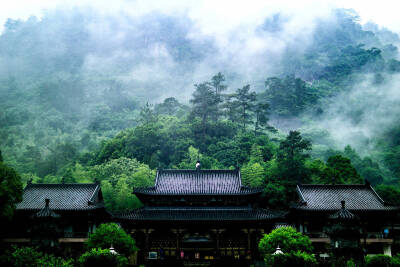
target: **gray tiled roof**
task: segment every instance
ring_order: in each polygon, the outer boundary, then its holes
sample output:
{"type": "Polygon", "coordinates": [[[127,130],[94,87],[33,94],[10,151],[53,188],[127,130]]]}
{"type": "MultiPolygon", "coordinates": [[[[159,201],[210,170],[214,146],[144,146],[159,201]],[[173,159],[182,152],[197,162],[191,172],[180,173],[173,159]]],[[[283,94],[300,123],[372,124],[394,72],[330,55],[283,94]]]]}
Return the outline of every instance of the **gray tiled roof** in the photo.
{"type": "Polygon", "coordinates": [[[296,209],[305,210],[319,210],[334,211],[341,209],[341,201],[345,201],[347,210],[355,211],[364,210],[362,211],[390,210],[397,209],[397,207],[387,206],[370,185],[357,184],[355,185],[298,185],[297,190],[301,203],[295,207],[296,209]]]}
{"type": "Polygon", "coordinates": [[[240,174],[239,170],[161,170],[157,173],[155,186],[147,188],[138,188],[134,190],[134,193],[140,194],[161,195],[245,195],[257,193],[262,193],[261,189],[242,186],[240,174]]]}
{"type": "Polygon", "coordinates": [[[343,208],[341,209],[335,213],[329,216],[330,219],[337,220],[351,220],[356,219],[356,216],[345,208],[343,208]]]}
{"type": "Polygon", "coordinates": [[[165,221],[250,221],[269,220],[282,217],[282,215],[266,209],[257,209],[246,207],[144,207],[142,208],[136,209],[130,212],[118,215],[115,217],[122,219],[141,221],[152,221],[156,220],[165,221]]]}
{"type": "Polygon", "coordinates": [[[91,210],[101,208],[103,207],[103,201],[97,202],[96,199],[100,191],[100,185],[96,183],[94,184],[28,184],[24,190],[22,202],[17,204],[17,210],[42,210],[45,206],[45,199],[50,199],[50,208],[55,211],[60,210],[91,210]]]}
{"type": "Polygon", "coordinates": [[[49,207],[45,207],[36,213],[31,217],[36,218],[59,218],[60,216],[60,215],[56,213],[51,209],[49,207]]]}

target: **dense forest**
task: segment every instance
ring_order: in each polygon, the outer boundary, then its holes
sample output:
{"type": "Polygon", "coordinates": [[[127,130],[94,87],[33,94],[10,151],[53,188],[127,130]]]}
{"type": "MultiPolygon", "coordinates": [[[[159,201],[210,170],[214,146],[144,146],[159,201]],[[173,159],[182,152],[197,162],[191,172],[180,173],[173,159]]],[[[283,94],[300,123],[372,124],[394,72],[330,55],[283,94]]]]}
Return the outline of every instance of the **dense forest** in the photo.
{"type": "MultiPolygon", "coordinates": [[[[241,41],[232,41],[240,48],[223,50],[216,39],[207,35],[193,37],[194,22],[188,18],[152,13],[137,17],[102,17],[93,10],[75,8],[71,10],[50,10],[40,19],[33,17],[26,20],[7,20],[0,38],[0,147],[4,163],[16,169],[24,184],[31,180],[35,183],[80,183],[100,181],[108,209],[121,212],[141,205],[132,192],[133,187],[152,185],[156,169],[165,168],[193,169],[198,159],[204,168],[240,168],[245,185],[264,187],[263,205],[278,208],[287,205],[293,197],[294,185],[298,183],[363,183],[367,179],[389,203],[400,204],[400,95],[398,89],[400,85],[399,35],[371,23],[362,26],[353,10],[334,10],[328,20],[319,18],[313,30],[297,36],[278,49],[267,49],[251,53],[241,41]]],[[[268,17],[251,33],[261,42],[282,37],[291,18],[276,14],[268,17]]]]}

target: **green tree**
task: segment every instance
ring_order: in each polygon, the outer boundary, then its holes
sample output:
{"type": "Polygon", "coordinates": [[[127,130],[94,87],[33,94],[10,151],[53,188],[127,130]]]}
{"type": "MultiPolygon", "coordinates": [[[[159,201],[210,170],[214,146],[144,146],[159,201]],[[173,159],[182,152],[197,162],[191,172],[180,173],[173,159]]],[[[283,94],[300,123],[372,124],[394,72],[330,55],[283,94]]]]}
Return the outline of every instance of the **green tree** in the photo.
{"type": "Polygon", "coordinates": [[[263,167],[259,162],[253,163],[250,162],[244,166],[241,170],[242,180],[245,185],[255,187],[259,187],[263,184],[264,180],[265,172],[263,167]]]}
{"type": "Polygon", "coordinates": [[[20,176],[16,172],[13,168],[8,167],[4,162],[0,162],[0,218],[5,219],[11,219],[14,213],[15,205],[22,200],[23,189],[20,176]]]}
{"type": "Polygon", "coordinates": [[[163,103],[162,103],[155,105],[154,110],[157,114],[161,114],[165,115],[174,116],[179,115],[180,111],[183,111],[188,108],[188,107],[181,104],[177,99],[173,97],[169,97],[164,100],[163,103]]]}
{"type": "Polygon", "coordinates": [[[19,247],[13,246],[11,251],[8,257],[8,263],[11,264],[6,266],[23,267],[73,267],[74,263],[72,259],[64,260],[63,258],[57,257],[53,255],[44,254],[36,249],[32,247],[19,247]]]}
{"type": "Polygon", "coordinates": [[[132,188],[150,186],[154,185],[155,171],[150,169],[148,165],[141,163],[135,159],[131,159],[122,157],[120,158],[111,160],[105,163],[88,168],[87,175],[96,178],[101,181],[106,208],[114,212],[120,212],[125,211],[142,206],[142,204],[138,198],[132,193],[132,188]]]}
{"type": "Polygon", "coordinates": [[[317,266],[317,261],[314,255],[315,254],[311,254],[304,252],[300,251],[297,251],[293,252],[274,255],[270,256],[265,259],[267,266],[278,267],[308,267],[317,266]]]}
{"type": "Polygon", "coordinates": [[[224,102],[223,101],[222,97],[221,92],[226,90],[227,88],[228,87],[224,84],[225,79],[224,75],[219,72],[219,73],[213,76],[211,80],[211,85],[214,89],[215,91],[215,95],[217,103],[216,105],[217,111],[215,112],[214,117],[215,121],[218,121],[219,116],[221,112],[220,109],[220,103],[224,102]]]}
{"type": "Polygon", "coordinates": [[[264,102],[259,102],[255,104],[254,111],[255,118],[254,123],[254,133],[257,137],[259,131],[266,129],[272,131],[276,131],[273,127],[268,124],[269,118],[268,119],[269,113],[269,104],[264,102]]]}
{"type": "Polygon", "coordinates": [[[365,261],[367,267],[386,267],[397,266],[393,264],[392,263],[392,257],[387,255],[379,254],[376,255],[366,256],[365,261]]]}
{"type": "Polygon", "coordinates": [[[118,253],[126,256],[130,255],[138,249],[135,244],[135,240],[129,235],[119,226],[115,223],[105,223],[107,224],[102,224],[96,229],[94,233],[90,234],[90,235],[86,244],[89,249],[95,248],[102,249],[109,249],[112,245],[118,253]]]}
{"type": "Polygon", "coordinates": [[[227,88],[228,87],[224,84],[223,83],[225,82],[225,78],[223,74],[220,71],[219,73],[213,76],[211,80],[211,84],[215,90],[215,95],[218,97],[220,97],[221,92],[226,90],[227,88]]]}
{"type": "Polygon", "coordinates": [[[195,90],[192,96],[193,96],[190,102],[193,106],[192,107],[191,116],[200,118],[201,122],[202,134],[202,142],[205,142],[206,135],[208,122],[210,117],[216,114],[218,110],[218,100],[212,87],[208,82],[199,84],[195,84],[195,90]]]}
{"type": "Polygon", "coordinates": [[[139,118],[139,122],[146,125],[146,124],[150,124],[155,123],[158,121],[158,116],[156,112],[154,112],[154,109],[152,105],[147,102],[146,105],[143,106],[140,111],[139,118]]]}
{"type": "Polygon", "coordinates": [[[278,183],[272,182],[267,182],[264,187],[261,204],[262,203],[263,203],[268,207],[273,209],[286,208],[287,208],[288,201],[286,192],[286,188],[282,185],[278,183]]]}
{"type": "Polygon", "coordinates": [[[125,257],[118,254],[111,253],[109,249],[98,249],[94,248],[90,250],[81,255],[79,259],[80,264],[84,267],[119,267],[126,266],[128,263],[128,259],[125,257]]]}
{"type": "Polygon", "coordinates": [[[265,256],[270,255],[276,251],[277,247],[281,248],[282,252],[287,253],[298,251],[302,251],[304,252],[311,253],[313,249],[311,242],[309,238],[291,227],[282,227],[272,230],[270,234],[265,234],[263,238],[260,240],[259,247],[259,251],[265,256]]]}
{"type": "Polygon", "coordinates": [[[14,247],[14,251],[12,252],[10,256],[13,266],[18,267],[38,267],[39,261],[39,260],[43,255],[42,253],[31,247],[26,247],[20,248],[14,247]]]}
{"type": "Polygon", "coordinates": [[[311,254],[313,249],[309,238],[291,227],[282,227],[272,231],[268,234],[265,234],[259,243],[259,250],[268,266],[280,267],[301,266],[313,266],[316,264],[316,260],[313,254],[311,254]],[[278,247],[282,249],[283,254],[274,254],[278,247]]]}
{"type": "Polygon", "coordinates": [[[266,90],[264,94],[270,105],[272,111],[276,114],[280,116],[296,116],[300,114],[304,110],[307,105],[311,105],[315,103],[317,99],[314,92],[314,88],[308,85],[302,80],[293,76],[287,76],[282,79],[275,77],[268,78],[265,83],[266,90]]]}
{"type": "Polygon", "coordinates": [[[400,189],[391,185],[384,185],[382,184],[378,186],[375,189],[378,194],[386,203],[391,205],[400,206],[400,189]]]}
{"type": "Polygon", "coordinates": [[[252,123],[252,117],[251,115],[254,109],[255,105],[256,97],[256,93],[254,92],[250,92],[250,85],[246,85],[246,86],[237,89],[235,94],[233,96],[235,100],[234,99],[234,104],[237,106],[239,121],[242,125],[242,129],[245,130],[247,124],[252,123]]]}
{"type": "Polygon", "coordinates": [[[293,185],[300,182],[301,183],[308,181],[309,174],[305,166],[305,160],[310,156],[305,152],[311,150],[311,142],[302,138],[300,132],[296,131],[290,131],[286,139],[280,142],[279,149],[277,155],[277,162],[278,168],[280,172],[279,176],[288,184],[293,185]]]}
{"type": "Polygon", "coordinates": [[[363,182],[361,177],[356,170],[352,165],[350,159],[344,157],[340,155],[330,156],[327,162],[327,167],[323,173],[323,178],[325,183],[348,184],[359,184],[363,182]]]}

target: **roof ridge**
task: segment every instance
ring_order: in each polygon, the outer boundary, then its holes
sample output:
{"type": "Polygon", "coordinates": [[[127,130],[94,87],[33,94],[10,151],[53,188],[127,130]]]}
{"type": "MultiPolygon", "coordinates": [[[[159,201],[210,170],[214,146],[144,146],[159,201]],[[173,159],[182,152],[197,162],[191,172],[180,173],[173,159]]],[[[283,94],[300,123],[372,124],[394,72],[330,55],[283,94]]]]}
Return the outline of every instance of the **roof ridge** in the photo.
{"type": "Polygon", "coordinates": [[[385,202],[378,194],[370,184],[366,185],[371,189],[374,194],[383,205],[385,205],[385,202]]]}
{"type": "Polygon", "coordinates": [[[95,197],[98,193],[100,189],[100,184],[97,183],[97,185],[90,198],[88,202],[88,206],[89,204],[93,204],[94,203],[94,199],[95,197]]]}
{"type": "Polygon", "coordinates": [[[301,192],[300,185],[296,185],[296,190],[300,196],[301,199],[303,203],[304,204],[308,203],[307,202],[304,197],[303,193],[301,192]]]}
{"type": "Polygon", "coordinates": [[[201,170],[193,169],[164,169],[162,170],[158,170],[161,172],[230,172],[234,173],[238,171],[237,170],[227,169],[199,169],[201,170]]]}

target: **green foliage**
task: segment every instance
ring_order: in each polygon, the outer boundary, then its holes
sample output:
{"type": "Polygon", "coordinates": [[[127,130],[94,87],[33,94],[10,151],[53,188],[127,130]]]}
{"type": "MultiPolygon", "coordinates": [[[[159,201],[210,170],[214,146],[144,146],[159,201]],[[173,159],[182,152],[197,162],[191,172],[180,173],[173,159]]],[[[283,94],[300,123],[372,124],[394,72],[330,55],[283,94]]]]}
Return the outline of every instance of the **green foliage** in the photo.
{"type": "Polygon", "coordinates": [[[307,176],[304,163],[305,163],[305,159],[310,155],[304,152],[311,150],[311,144],[309,140],[304,140],[301,136],[300,132],[294,131],[290,131],[286,139],[280,142],[279,150],[277,156],[277,160],[278,166],[281,171],[281,177],[286,179],[289,182],[295,183],[300,179],[302,179],[304,183],[307,179],[307,176]]]}
{"type": "Polygon", "coordinates": [[[231,96],[234,100],[233,99],[233,104],[237,110],[239,119],[238,121],[242,126],[242,130],[246,130],[246,125],[252,123],[252,118],[250,114],[255,109],[256,93],[254,92],[250,92],[250,85],[247,85],[243,87],[236,90],[236,93],[231,96]]]}
{"type": "Polygon", "coordinates": [[[351,259],[346,262],[346,267],[357,267],[357,266],[353,259],[351,259]]]}
{"type": "Polygon", "coordinates": [[[314,88],[308,85],[302,80],[293,76],[287,76],[283,79],[276,77],[272,77],[267,79],[265,83],[266,90],[263,96],[267,99],[271,109],[274,113],[280,116],[292,116],[299,115],[307,106],[316,103],[316,98],[314,88]]]}
{"type": "Polygon", "coordinates": [[[379,255],[367,256],[365,257],[366,266],[381,267],[391,267],[392,265],[392,257],[388,256],[389,255],[377,254],[379,255]]]}
{"type": "Polygon", "coordinates": [[[286,189],[283,185],[277,184],[278,183],[267,182],[264,187],[263,194],[262,203],[266,203],[267,206],[271,208],[277,209],[286,207],[288,202],[289,202],[287,198],[286,189]]]}
{"type": "Polygon", "coordinates": [[[57,257],[39,252],[35,248],[29,247],[23,247],[19,248],[14,246],[12,252],[8,258],[9,262],[11,266],[20,267],[71,267],[75,265],[72,259],[67,260],[57,257]]]}
{"type": "Polygon", "coordinates": [[[38,266],[39,260],[43,255],[32,247],[24,247],[20,248],[14,247],[14,250],[11,255],[11,260],[13,264],[17,267],[34,267],[38,266]]]}
{"type": "Polygon", "coordinates": [[[16,172],[13,168],[8,167],[4,162],[0,162],[0,218],[5,219],[10,219],[13,215],[15,209],[15,205],[22,200],[23,189],[20,176],[16,172]]]}
{"type": "Polygon", "coordinates": [[[132,194],[132,188],[150,186],[154,184],[155,171],[150,169],[148,165],[139,162],[135,159],[131,159],[122,157],[121,158],[109,160],[108,162],[88,168],[86,175],[97,178],[101,182],[106,208],[113,212],[119,212],[131,210],[131,209],[140,207],[142,204],[136,196],[132,194]]]}
{"type": "Polygon", "coordinates": [[[293,266],[304,267],[317,266],[317,262],[315,256],[312,254],[306,252],[296,251],[294,252],[287,253],[267,256],[265,260],[267,265],[267,266],[276,267],[289,267],[293,266]]]}
{"type": "Polygon", "coordinates": [[[244,166],[241,170],[242,181],[244,185],[255,187],[260,187],[264,182],[264,174],[265,172],[263,166],[259,163],[258,162],[252,163],[250,162],[244,166]]]}
{"type": "Polygon", "coordinates": [[[190,108],[180,103],[179,102],[178,100],[173,97],[171,97],[164,99],[163,103],[157,104],[155,105],[154,110],[157,114],[162,115],[176,116],[180,117],[183,116],[188,110],[190,108]]]}
{"type": "Polygon", "coordinates": [[[211,116],[217,116],[219,99],[218,98],[210,84],[211,83],[206,82],[195,85],[195,90],[193,94],[193,98],[190,101],[193,106],[191,113],[192,118],[198,117],[201,121],[202,135],[202,139],[204,143],[206,137],[207,125],[211,116]]]}
{"type": "MultiPolygon", "coordinates": [[[[153,169],[186,166],[191,163],[187,153],[190,146],[198,148],[202,156],[203,166],[219,168],[241,167],[247,173],[257,173],[264,169],[269,182],[284,180],[275,189],[284,184],[293,184],[298,178],[305,182],[328,182],[332,175],[341,180],[338,171],[312,160],[282,160],[286,152],[274,150],[281,137],[260,145],[258,137],[267,137],[266,132],[271,130],[268,121],[269,117],[274,118],[274,125],[284,130],[300,127],[310,129],[310,122],[325,115],[340,93],[347,94],[360,85],[359,80],[370,74],[374,81],[372,86],[383,84],[400,70],[396,45],[398,38],[396,34],[373,25],[361,26],[354,11],[341,9],[333,11],[331,20],[320,19],[313,33],[309,35],[307,48],[299,50],[297,46],[288,46],[281,60],[277,61],[279,77],[265,77],[265,91],[256,95],[247,84],[231,94],[227,93],[227,84],[244,82],[243,75],[236,69],[226,69],[226,76],[220,72],[195,86],[190,108],[171,96],[158,104],[141,104],[175,92],[188,84],[187,78],[203,59],[221,58],[213,42],[198,38],[200,43],[191,38],[187,38],[191,23],[160,15],[129,21],[133,26],[126,35],[131,37],[117,43],[106,37],[100,42],[87,25],[97,24],[93,11],[74,9],[45,12],[43,20],[32,17],[26,20],[7,20],[4,31],[0,36],[1,57],[0,102],[2,109],[0,113],[0,144],[7,163],[18,171],[26,182],[29,176],[37,182],[83,182],[92,182],[91,167],[124,157],[138,160],[153,169]],[[140,75],[145,69],[153,69],[153,48],[159,46],[159,39],[175,67],[172,75],[140,75]],[[250,149],[256,143],[260,146],[265,164],[259,161],[250,163],[250,149]],[[103,51],[123,51],[112,56],[103,51]],[[111,64],[115,56],[119,64],[111,64]],[[252,122],[254,133],[248,131],[252,122]],[[120,78],[131,77],[133,71],[135,79],[120,78]]],[[[349,159],[360,176],[369,180],[373,186],[383,183],[396,184],[400,171],[399,128],[393,123],[393,129],[375,131],[385,133],[369,140],[367,157],[362,158],[346,148],[341,155],[349,159]]],[[[125,193],[132,184],[130,174],[102,180],[113,189],[108,193],[129,204],[108,204],[111,208],[123,209],[140,204],[125,193]]],[[[256,34],[265,36],[280,29],[285,22],[279,16],[276,21],[268,18],[256,34]]],[[[332,140],[318,138],[315,131],[311,130],[315,146],[330,148],[336,146],[332,140]]],[[[357,124],[364,115],[363,110],[354,105],[347,116],[357,124]]],[[[337,183],[358,182],[357,176],[337,183]]],[[[335,154],[317,157],[324,160],[335,154]]],[[[260,54],[259,62],[268,62],[260,54]]],[[[227,66],[216,61],[214,66],[227,66]]],[[[122,26],[115,22],[116,29],[122,26]]]]}
{"type": "Polygon", "coordinates": [[[81,266],[86,267],[98,267],[102,266],[107,267],[105,266],[115,267],[119,267],[126,266],[128,262],[128,260],[126,257],[116,254],[111,253],[109,249],[98,249],[94,248],[90,250],[81,255],[79,259],[81,266]]]}
{"type": "Polygon", "coordinates": [[[300,251],[300,252],[311,253],[313,249],[309,238],[291,227],[282,227],[277,229],[273,230],[269,234],[265,234],[263,238],[260,241],[259,245],[259,249],[260,253],[266,257],[270,255],[276,251],[277,247],[281,248],[282,252],[287,253],[294,253],[300,251]]]}
{"type": "Polygon", "coordinates": [[[306,236],[298,232],[294,229],[290,227],[282,227],[272,231],[261,239],[259,245],[259,251],[264,257],[267,266],[314,266],[316,263],[315,255],[311,254],[313,248],[312,248],[310,239],[306,236]],[[279,246],[284,254],[273,254],[279,246]]]}
{"type": "Polygon", "coordinates": [[[135,244],[135,240],[129,235],[119,226],[115,223],[108,223],[106,224],[102,224],[98,227],[94,233],[90,235],[88,240],[86,244],[89,249],[95,248],[102,249],[109,249],[112,245],[117,252],[123,255],[128,256],[138,249],[135,244]]]}
{"type": "Polygon", "coordinates": [[[53,256],[54,255],[49,255],[45,254],[43,257],[38,260],[38,266],[43,267],[71,267],[75,266],[74,261],[73,259],[68,259],[66,260],[62,258],[53,256]]]}
{"type": "Polygon", "coordinates": [[[380,185],[375,188],[375,189],[379,196],[381,196],[385,202],[386,203],[390,205],[400,206],[400,189],[395,187],[391,185],[380,185]]]}
{"type": "MultiPolygon", "coordinates": [[[[373,138],[368,138],[362,157],[349,145],[342,151],[333,150],[337,145],[327,130],[317,130],[315,124],[340,103],[335,103],[338,94],[351,95],[368,74],[373,81],[371,86],[385,85],[399,70],[398,51],[394,44],[398,42],[397,34],[374,27],[368,30],[359,24],[356,14],[348,10],[337,10],[332,13],[335,22],[320,19],[306,49],[288,46],[279,64],[280,77],[265,77],[265,91],[256,94],[248,84],[228,93],[227,84],[244,83],[236,69],[226,69],[226,76],[220,72],[205,81],[199,81],[187,106],[170,96],[160,103],[148,104],[162,95],[166,95],[188,83],[186,78],[203,58],[220,58],[210,40],[198,43],[187,37],[188,29],[186,24],[167,17],[151,16],[128,33],[129,41],[119,43],[131,53],[116,53],[123,55],[122,64],[95,64],[108,58],[103,51],[114,51],[109,40],[97,41],[87,26],[97,16],[87,16],[91,12],[61,11],[45,13],[44,19],[8,20],[0,37],[1,76],[0,83],[0,143],[5,161],[21,174],[23,184],[30,179],[37,183],[78,182],[94,182],[95,178],[101,181],[106,207],[111,211],[124,211],[141,206],[140,200],[130,193],[133,187],[152,186],[156,168],[193,168],[198,156],[203,168],[223,169],[241,167],[244,185],[264,186],[264,203],[276,207],[285,206],[293,199],[295,183],[360,183],[364,177],[374,186],[385,183],[394,185],[392,189],[380,187],[381,194],[387,194],[388,202],[396,203],[400,165],[400,127],[395,123],[388,129],[379,129],[373,138]],[[159,47],[158,40],[162,40],[163,46],[179,70],[169,80],[163,75],[147,75],[152,79],[121,79],[154,63],[148,48],[159,47]],[[312,158],[308,156],[312,145],[297,132],[292,132],[285,138],[282,133],[275,133],[269,123],[270,116],[276,127],[285,130],[301,127],[303,135],[314,142],[312,158]],[[147,29],[145,33],[136,29],[147,29]]],[[[358,98],[345,114],[356,126],[366,114],[358,98]]],[[[269,30],[281,28],[283,21],[271,22],[267,20],[257,33],[269,34],[269,30]]]]}
{"type": "Polygon", "coordinates": [[[399,267],[400,265],[400,254],[396,254],[398,255],[392,256],[391,261],[392,266],[395,267],[399,267]]]}
{"type": "Polygon", "coordinates": [[[327,164],[327,168],[323,171],[322,175],[325,183],[346,184],[359,184],[363,182],[360,176],[352,165],[350,159],[344,157],[340,155],[335,155],[337,156],[332,156],[328,158],[327,164]]]}

